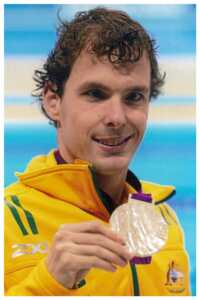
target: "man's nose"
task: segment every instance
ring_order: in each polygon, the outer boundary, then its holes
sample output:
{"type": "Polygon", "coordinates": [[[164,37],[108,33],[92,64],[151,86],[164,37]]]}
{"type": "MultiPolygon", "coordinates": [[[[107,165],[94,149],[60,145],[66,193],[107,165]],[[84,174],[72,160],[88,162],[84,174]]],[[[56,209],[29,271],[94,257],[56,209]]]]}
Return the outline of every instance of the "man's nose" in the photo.
{"type": "Polygon", "coordinates": [[[118,97],[113,97],[113,98],[108,100],[106,104],[104,115],[104,122],[106,126],[111,127],[119,128],[124,126],[126,123],[126,113],[125,106],[122,102],[118,97]]]}

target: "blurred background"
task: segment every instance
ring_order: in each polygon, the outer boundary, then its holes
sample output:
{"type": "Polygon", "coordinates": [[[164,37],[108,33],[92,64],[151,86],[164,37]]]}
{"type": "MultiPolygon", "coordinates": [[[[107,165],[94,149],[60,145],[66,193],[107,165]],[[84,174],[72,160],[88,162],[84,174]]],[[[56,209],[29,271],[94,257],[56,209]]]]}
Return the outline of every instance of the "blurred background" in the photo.
{"type": "MultiPolygon", "coordinates": [[[[171,184],[176,186],[176,195],[167,202],[176,210],[185,232],[186,246],[190,257],[191,267],[191,276],[192,295],[196,295],[196,201],[196,189],[195,185],[196,163],[195,105],[196,99],[195,93],[196,27],[195,21],[196,17],[196,9],[195,5],[174,4],[170,5],[132,5],[103,5],[112,8],[124,10],[143,25],[147,29],[151,36],[157,40],[158,48],[158,57],[162,70],[167,73],[166,82],[162,95],[151,106],[148,129],[143,142],[130,166],[139,178],[163,184],[171,184]]],[[[55,130],[42,115],[37,104],[31,97],[31,93],[34,88],[34,83],[32,79],[34,70],[41,66],[54,44],[56,36],[57,18],[58,9],[63,18],[71,19],[77,11],[84,10],[94,7],[93,5],[13,5],[5,5],[5,144],[5,186],[9,184],[15,180],[14,171],[23,171],[28,161],[35,155],[46,153],[52,148],[56,148],[56,135],[55,130]]]]}

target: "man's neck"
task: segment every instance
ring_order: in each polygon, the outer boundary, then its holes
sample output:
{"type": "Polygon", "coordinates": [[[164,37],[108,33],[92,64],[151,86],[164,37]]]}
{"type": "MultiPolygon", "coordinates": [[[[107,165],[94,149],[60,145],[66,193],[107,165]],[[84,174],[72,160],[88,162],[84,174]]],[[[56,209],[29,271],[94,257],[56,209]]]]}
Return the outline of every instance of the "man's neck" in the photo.
{"type": "Polygon", "coordinates": [[[126,174],[114,175],[108,175],[96,174],[97,182],[100,189],[101,189],[108,195],[112,198],[115,205],[117,206],[121,204],[123,200],[124,184],[125,184],[126,174]]]}

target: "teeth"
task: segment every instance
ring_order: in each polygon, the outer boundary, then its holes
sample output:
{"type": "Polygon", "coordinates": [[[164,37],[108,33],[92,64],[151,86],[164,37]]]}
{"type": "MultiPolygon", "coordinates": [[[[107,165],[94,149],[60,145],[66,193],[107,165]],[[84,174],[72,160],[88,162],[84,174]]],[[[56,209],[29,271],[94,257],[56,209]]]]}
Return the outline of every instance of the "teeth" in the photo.
{"type": "Polygon", "coordinates": [[[99,142],[105,145],[112,146],[116,146],[121,144],[122,142],[122,141],[111,139],[107,140],[99,140],[99,142]]]}
{"type": "Polygon", "coordinates": [[[104,145],[111,146],[117,146],[121,144],[122,143],[112,142],[108,142],[100,141],[98,142],[104,145]]]}
{"type": "Polygon", "coordinates": [[[127,141],[130,137],[129,135],[129,137],[122,139],[118,138],[102,139],[95,139],[95,141],[104,145],[109,146],[118,146],[122,144],[127,141]]]}

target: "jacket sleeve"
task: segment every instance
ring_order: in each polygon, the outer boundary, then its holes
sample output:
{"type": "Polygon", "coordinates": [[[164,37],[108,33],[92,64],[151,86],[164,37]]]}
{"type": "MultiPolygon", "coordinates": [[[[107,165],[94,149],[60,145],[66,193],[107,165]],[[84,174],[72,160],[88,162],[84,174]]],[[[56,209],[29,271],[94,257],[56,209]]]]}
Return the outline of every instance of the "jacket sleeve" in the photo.
{"type": "Polygon", "coordinates": [[[5,291],[5,295],[8,296],[76,296],[81,295],[81,289],[67,289],[58,283],[51,275],[46,268],[45,259],[42,259],[39,263],[29,274],[24,280],[15,285],[10,288],[8,287],[5,291]]]}
{"type": "Polygon", "coordinates": [[[47,255],[41,254],[36,254],[23,257],[22,255],[19,261],[17,256],[15,261],[12,258],[12,254],[13,245],[23,245],[23,243],[33,243],[38,240],[34,240],[35,236],[30,234],[26,235],[22,235],[22,226],[24,223],[24,230],[28,228],[26,219],[22,210],[12,204],[13,214],[10,211],[8,199],[5,203],[4,220],[5,224],[4,229],[5,230],[4,237],[4,263],[5,277],[4,281],[5,285],[5,295],[8,296],[64,296],[62,295],[71,296],[80,295],[82,292],[82,288],[76,289],[67,289],[57,282],[47,270],[45,260],[47,255]],[[15,212],[15,218],[13,216],[15,212]]]}

